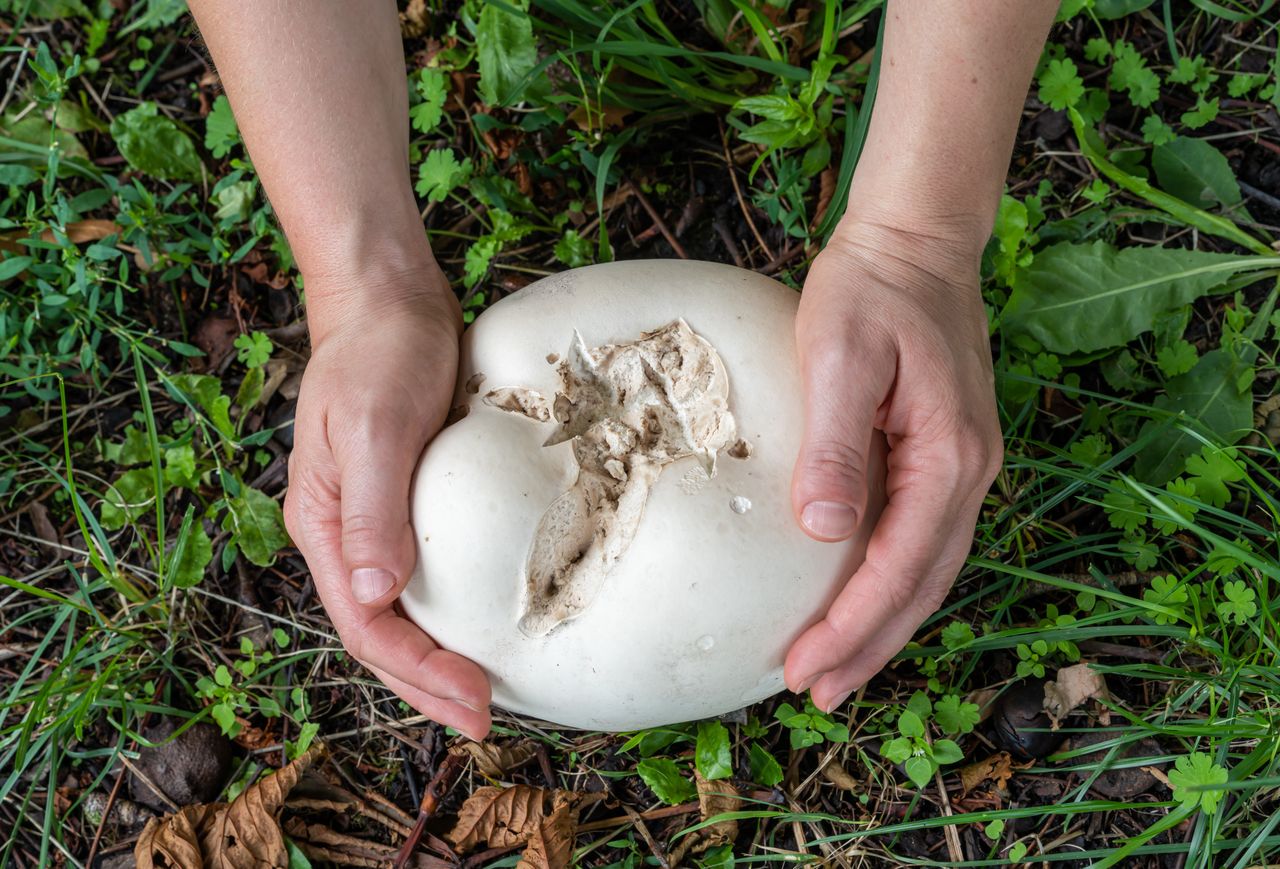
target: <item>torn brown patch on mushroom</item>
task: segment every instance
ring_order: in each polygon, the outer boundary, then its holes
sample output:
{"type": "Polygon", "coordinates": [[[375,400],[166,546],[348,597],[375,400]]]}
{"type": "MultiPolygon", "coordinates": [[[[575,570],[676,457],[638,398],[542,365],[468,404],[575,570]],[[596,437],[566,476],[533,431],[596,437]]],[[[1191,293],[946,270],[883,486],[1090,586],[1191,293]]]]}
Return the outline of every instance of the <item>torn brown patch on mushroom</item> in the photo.
{"type": "Polygon", "coordinates": [[[560,388],[550,403],[539,394],[538,416],[526,410],[528,389],[510,388],[488,392],[485,401],[531,418],[556,422],[557,426],[544,445],[570,442],[579,473],[573,485],[548,506],[535,531],[526,564],[526,595],[519,628],[529,636],[541,636],[582,613],[594,599],[609,572],[630,546],[642,517],[649,493],[665,466],[693,455],[708,479],[715,474],[716,456],[737,440],[736,424],[728,406],[728,376],[718,352],[681,319],[631,341],[588,348],[577,332],[566,356],[559,363],[560,388]]]}

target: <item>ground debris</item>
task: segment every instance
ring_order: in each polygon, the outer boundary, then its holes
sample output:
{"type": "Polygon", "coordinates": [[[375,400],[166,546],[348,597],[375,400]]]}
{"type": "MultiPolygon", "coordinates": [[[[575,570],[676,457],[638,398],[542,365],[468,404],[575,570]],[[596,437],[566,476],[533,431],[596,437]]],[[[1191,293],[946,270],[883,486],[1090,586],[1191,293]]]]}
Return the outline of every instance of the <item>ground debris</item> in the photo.
{"type": "Polygon", "coordinates": [[[994,783],[998,791],[1002,793],[1006,792],[1008,783],[1017,770],[1029,768],[1033,762],[1015,762],[1008,751],[1000,751],[983,760],[961,767],[959,774],[963,793],[968,793],[987,781],[994,783]]]}
{"type": "Polygon", "coordinates": [[[577,806],[581,795],[561,790],[549,790],[519,783],[509,788],[485,787],[476,790],[463,804],[454,827],[444,838],[462,854],[483,845],[491,848],[525,848],[518,867],[522,869],[557,869],[568,866],[577,827],[577,806]]]}
{"type": "Polygon", "coordinates": [[[249,786],[231,803],[199,804],[188,806],[161,820],[152,819],[143,831],[134,851],[139,869],[167,869],[173,867],[196,869],[207,866],[219,869],[258,869],[266,867],[288,867],[289,859],[279,822],[279,815],[289,794],[305,771],[326,755],[324,745],[316,745],[279,771],[249,786]]]}
{"type": "MultiPolygon", "coordinates": [[[[738,834],[738,822],[734,819],[724,819],[698,829],[677,841],[669,856],[669,863],[673,866],[685,865],[684,857],[690,853],[701,853],[711,848],[733,842],[738,834]]],[[[703,823],[723,814],[736,811],[743,807],[738,791],[730,782],[723,780],[708,781],[698,771],[696,780],[701,819],[703,823]]]]}
{"type": "Polygon", "coordinates": [[[521,766],[536,756],[536,744],[531,740],[524,740],[513,744],[502,746],[489,742],[465,741],[450,748],[450,754],[470,759],[474,762],[476,770],[488,779],[503,779],[512,770],[521,766]]]}
{"type": "Polygon", "coordinates": [[[1055,730],[1065,718],[1090,699],[1103,699],[1110,696],[1102,674],[1095,670],[1087,663],[1079,663],[1059,670],[1054,681],[1045,682],[1043,710],[1049,715],[1055,730]]]}

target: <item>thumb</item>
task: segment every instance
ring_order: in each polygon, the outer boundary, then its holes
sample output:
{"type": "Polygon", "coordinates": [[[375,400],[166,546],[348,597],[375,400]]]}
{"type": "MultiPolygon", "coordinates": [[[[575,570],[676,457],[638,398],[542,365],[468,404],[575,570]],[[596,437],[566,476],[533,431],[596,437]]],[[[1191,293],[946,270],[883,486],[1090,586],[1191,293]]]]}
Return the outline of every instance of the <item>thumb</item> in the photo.
{"type": "Polygon", "coordinates": [[[342,530],[341,535],[343,560],[348,574],[353,600],[365,606],[386,605],[400,593],[410,576],[416,560],[416,551],[409,519],[409,488],[418,453],[393,436],[400,426],[379,427],[373,430],[383,432],[361,438],[359,452],[341,459],[340,495],[342,530]]]}
{"type": "Polygon", "coordinates": [[[793,475],[792,488],[793,509],[804,532],[819,541],[838,541],[852,536],[864,514],[868,495],[866,473],[876,416],[892,381],[892,349],[879,354],[855,353],[849,344],[803,354],[802,369],[805,392],[805,431],[793,475]]]}

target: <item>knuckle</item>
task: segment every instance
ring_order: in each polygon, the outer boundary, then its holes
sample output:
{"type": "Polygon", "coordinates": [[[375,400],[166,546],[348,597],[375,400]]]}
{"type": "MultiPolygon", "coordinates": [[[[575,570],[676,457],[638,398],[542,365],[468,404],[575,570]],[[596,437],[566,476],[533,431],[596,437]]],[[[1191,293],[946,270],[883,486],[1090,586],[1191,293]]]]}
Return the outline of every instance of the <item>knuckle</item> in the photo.
{"type": "Polygon", "coordinates": [[[367,550],[381,548],[385,542],[387,522],[383,519],[369,514],[356,514],[349,516],[344,516],[342,523],[342,541],[344,549],[349,548],[361,550],[367,550]]]}
{"type": "Polygon", "coordinates": [[[819,477],[832,478],[844,482],[861,480],[865,472],[866,462],[864,451],[848,444],[835,441],[820,441],[807,447],[805,459],[805,465],[811,474],[819,477]]]}

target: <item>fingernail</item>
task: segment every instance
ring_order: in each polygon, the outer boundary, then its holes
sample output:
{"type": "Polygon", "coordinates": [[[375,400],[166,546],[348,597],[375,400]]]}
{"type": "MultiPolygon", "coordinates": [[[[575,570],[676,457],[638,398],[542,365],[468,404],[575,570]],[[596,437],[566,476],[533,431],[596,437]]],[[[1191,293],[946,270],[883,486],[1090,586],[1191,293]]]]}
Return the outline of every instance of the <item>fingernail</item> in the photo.
{"type": "Polygon", "coordinates": [[[353,571],[351,575],[351,583],[352,593],[357,602],[364,604],[370,603],[384,596],[395,584],[395,578],[388,570],[377,568],[361,568],[353,571]]]}
{"type": "Polygon", "coordinates": [[[802,522],[811,534],[822,539],[839,540],[851,536],[855,530],[856,520],[855,511],[846,504],[832,501],[818,501],[807,504],[802,513],[802,522]]]}
{"type": "Polygon", "coordinates": [[[473,712],[479,713],[484,711],[466,700],[456,697],[446,698],[451,702],[452,702],[464,707],[473,712]]]}
{"type": "Polygon", "coordinates": [[[825,707],[824,711],[830,713],[839,707],[848,699],[852,692],[852,689],[842,693],[835,698],[825,707]]]}
{"type": "Polygon", "coordinates": [[[823,674],[821,673],[816,673],[801,681],[798,685],[795,693],[802,694],[810,688],[823,674]]]}

